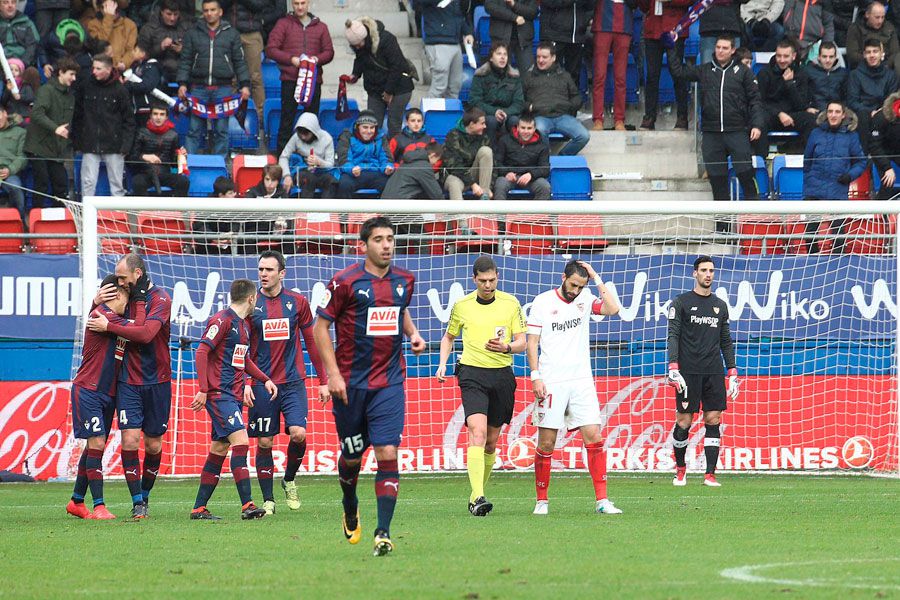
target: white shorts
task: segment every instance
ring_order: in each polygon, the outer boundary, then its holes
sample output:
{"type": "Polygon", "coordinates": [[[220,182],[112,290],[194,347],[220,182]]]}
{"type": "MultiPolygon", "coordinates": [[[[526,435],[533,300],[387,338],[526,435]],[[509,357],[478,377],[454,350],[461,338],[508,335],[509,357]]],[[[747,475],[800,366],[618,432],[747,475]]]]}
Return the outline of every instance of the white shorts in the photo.
{"type": "Polygon", "coordinates": [[[542,400],[535,400],[532,417],[532,424],[538,427],[558,430],[564,428],[570,431],[586,425],[600,424],[601,418],[598,398],[593,377],[571,381],[566,381],[547,384],[547,397],[542,400]]]}

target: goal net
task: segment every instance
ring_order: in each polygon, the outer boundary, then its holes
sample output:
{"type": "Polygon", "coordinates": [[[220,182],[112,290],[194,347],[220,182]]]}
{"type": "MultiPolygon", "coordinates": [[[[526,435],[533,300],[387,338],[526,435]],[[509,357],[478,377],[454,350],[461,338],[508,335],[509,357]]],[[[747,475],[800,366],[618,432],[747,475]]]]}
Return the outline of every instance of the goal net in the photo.
{"type": "MultiPolygon", "coordinates": [[[[285,286],[306,295],[315,309],[332,274],[362,258],[357,238],[359,226],[377,208],[398,226],[397,263],[418,277],[410,313],[428,344],[427,352],[414,357],[407,347],[407,412],[399,466],[408,472],[464,470],[466,436],[456,380],[437,382],[438,348],[454,301],[473,290],[471,267],[479,253],[492,254],[499,267],[499,289],[516,295],[527,313],[534,296],[559,285],[565,263],[574,257],[590,262],[622,306],[618,316],[594,318],[591,328],[591,355],[611,471],[664,471],[672,469],[673,392],[665,384],[667,310],[674,297],[693,288],[692,263],[699,254],[713,255],[717,268],[712,290],[728,304],[741,382],[740,394],[724,414],[720,470],[852,471],[898,474],[897,238],[895,214],[863,214],[865,210],[897,210],[893,204],[772,202],[698,203],[635,202],[613,208],[601,202],[424,203],[408,201],[280,201],[257,207],[244,200],[145,198],[87,198],[84,205],[69,204],[79,226],[86,306],[102,278],[126,251],[142,254],[153,282],[171,294],[173,399],[164,474],[198,475],[209,447],[209,417],[187,408],[197,388],[193,355],[207,319],[228,304],[227,289],[234,278],[255,278],[258,252],[278,248],[288,256],[285,286]]],[[[532,391],[524,352],[514,358],[518,385],[513,421],[501,434],[497,459],[500,469],[531,469],[537,430],[531,424],[532,391]]],[[[339,446],[328,406],[314,402],[316,379],[310,378],[309,444],[303,472],[335,473],[339,446]]],[[[576,432],[561,431],[554,456],[556,468],[584,469],[582,440],[576,432]]],[[[704,468],[703,425],[699,419],[691,428],[687,457],[690,470],[704,468]]],[[[275,445],[276,469],[283,469],[287,437],[279,434],[275,445]]],[[[109,452],[107,470],[119,472],[118,453],[109,452]]],[[[459,345],[447,365],[454,372],[459,345]]],[[[78,345],[72,373],[81,359],[78,345]]]]}

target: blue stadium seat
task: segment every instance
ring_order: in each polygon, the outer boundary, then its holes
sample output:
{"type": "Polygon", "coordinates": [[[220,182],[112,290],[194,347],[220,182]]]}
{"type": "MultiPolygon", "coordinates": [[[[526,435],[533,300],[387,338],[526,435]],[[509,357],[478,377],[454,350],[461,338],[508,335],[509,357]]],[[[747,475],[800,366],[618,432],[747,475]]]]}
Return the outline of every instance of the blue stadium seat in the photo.
{"type": "Polygon", "coordinates": [[[347,119],[341,120],[337,120],[336,112],[337,110],[337,98],[323,98],[320,102],[320,109],[318,115],[320,126],[325,130],[329,132],[333,138],[336,148],[339,135],[346,129],[350,129],[358,116],[360,111],[356,99],[348,99],[348,107],[351,114],[347,119]]]}
{"type": "Polygon", "coordinates": [[[232,149],[256,149],[259,145],[259,117],[254,104],[253,100],[248,100],[247,113],[243,129],[239,124],[235,116],[229,117],[228,127],[229,147],[232,149]]]}
{"type": "Polygon", "coordinates": [[[421,109],[424,115],[424,129],[439,142],[443,142],[451,129],[456,126],[463,113],[463,105],[460,99],[423,98],[421,102],[421,109]]]}
{"type": "MultiPolygon", "coordinates": [[[[638,92],[639,88],[639,77],[636,63],[633,55],[629,54],[626,69],[626,104],[637,104],[639,100],[638,92]]],[[[610,54],[607,70],[607,76],[605,86],[605,98],[611,103],[614,96],[614,79],[612,59],[612,54],[610,54]]],[[[587,88],[586,73],[585,75],[584,87],[587,88]]]]}
{"type": "Polygon", "coordinates": [[[783,200],[800,200],[804,199],[803,192],[803,155],[775,155],[773,162],[773,185],[776,198],[783,200]]]}
{"type": "Polygon", "coordinates": [[[190,179],[189,196],[196,196],[201,197],[208,196],[213,190],[213,184],[216,178],[229,175],[226,165],[224,157],[219,155],[211,155],[189,154],[187,158],[188,167],[190,171],[190,179]]]}
{"type": "Polygon", "coordinates": [[[476,25],[475,30],[475,46],[474,50],[483,58],[487,58],[490,50],[491,42],[489,33],[490,17],[483,6],[481,5],[475,7],[473,15],[473,21],[476,25]]]}
{"type": "Polygon", "coordinates": [[[475,69],[470,67],[466,58],[464,56],[463,63],[463,78],[462,85],[458,99],[464,103],[468,101],[473,80],[475,69]]]}
{"type": "Polygon", "coordinates": [[[758,74],[762,68],[768,64],[773,56],[774,56],[774,52],[753,52],[753,67],[754,74],[758,74]]]}
{"type": "Polygon", "coordinates": [[[277,139],[281,116],[281,104],[280,99],[265,99],[263,110],[263,127],[267,137],[269,150],[275,150],[277,147],[277,139]]]}
{"type": "MultiPolygon", "coordinates": [[[[171,118],[179,137],[179,145],[184,146],[186,142],[186,138],[190,125],[190,115],[182,112],[173,112],[171,118]]],[[[200,143],[205,144],[205,135],[200,143]]]]}
{"type": "Polygon", "coordinates": [[[550,156],[550,163],[551,168],[550,179],[553,200],[592,200],[592,174],[587,164],[585,156],[575,155],[577,156],[550,156]]]}
{"type": "MultiPolygon", "coordinates": [[[[769,199],[770,195],[770,187],[769,177],[764,158],[760,156],[753,156],[752,161],[760,199],[769,199]]],[[[743,200],[744,196],[743,191],[733,169],[731,157],[729,157],[728,162],[730,183],[732,192],[732,199],[743,200]]]]}
{"type": "MultiPolygon", "coordinates": [[[[111,189],[105,162],[101,162],[99,168],[94,196],[112,196],[111,189]]],[[[82,189],[81,178],[81,169],[83,157],[80,153],[76,155],[74,162],[74,180],[77,191],[80,195],[82,189]]]]}
{"type": "Polygon", "coordinates": [[[261,67],[264,91],[266,98],[276,98],[280,100],[281,89],[280,72],[277,64],[270,59],[264,59],[261,67]]]}
{"type": "Polygon", "coordinates": [[[700,41],[699,20],[693,23],[689,29],[688,37],[685,42],[685,58],[696,58],[699,54],[700,41]]]}

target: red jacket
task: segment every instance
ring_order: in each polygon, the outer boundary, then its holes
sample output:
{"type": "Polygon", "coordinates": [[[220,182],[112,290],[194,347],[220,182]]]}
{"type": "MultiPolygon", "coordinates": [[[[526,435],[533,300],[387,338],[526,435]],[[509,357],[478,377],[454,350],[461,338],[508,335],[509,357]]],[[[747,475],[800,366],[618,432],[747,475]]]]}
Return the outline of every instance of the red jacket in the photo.
{"type": "Polygon", "coordinates": [[[643,38],[659,40],[661,35],[672,30],[684,15],[689,7],[694,3],[693,0],[672,0],[668,2],[662,2],[662,14],[658,16],[654,14],[654,10],[656,0],[639,0],[638,4],[640,8],[644,13],[643,38]]]}
{"type": "Polygon", "coordinates": [[[304,27],[294,15],[290,14],[279,19],[269,36],[267,45],[265,49],[266,56],[274,60],[278,65],[281,72],[280,79],[284,81],[297,81],[299,68],[292,64],[291,59],[302,54],[318,57],[319,73],[321,77],[322,67],[332,61],[334,57],[334,49],[327,25],[310,13],[310,24],[304,27]]]}

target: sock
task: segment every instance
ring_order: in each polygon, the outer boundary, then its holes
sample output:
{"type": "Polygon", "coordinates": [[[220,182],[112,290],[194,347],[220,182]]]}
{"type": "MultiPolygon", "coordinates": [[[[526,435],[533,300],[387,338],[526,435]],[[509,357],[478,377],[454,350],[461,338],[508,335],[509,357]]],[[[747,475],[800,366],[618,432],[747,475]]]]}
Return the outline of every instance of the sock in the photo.
{"type": "Polygon", "coordinates": [[[356,490],[361,463],[354,466],[349,465],[341,455],[338,461],[338,472],[340,484],[343,492],[343,504],[345,515],[355,520],[358,504],[358,500],[356,490]]]}
{"type": "Polygon", "coordinates": [[[73,490],[72,499],[76,503],[83,503],[88,487],[88,480],[86,470],[87,452],[87,448],[85,447],[80,457],[78,464],[77,476],[75,482],[73,490]]]}
{"type": "Polygon", "coordinates": [[[148,501],[149,495],[155,483],[156,478],[159,472],[161,461],[161,453],[151,454],[145,452],[143,473],[141,483],[141,492],[144,503],[148,501]]]}
{"type": "Polygon", "coordinates": [[[680,427],[676,424],[673,431],[673,443],[675,460],[678,467],[685,467],[686,463],[685,459],[688,440],[689,429],[685,429],[680,427]]]}
{"type": "Polygon", "coordinates": [[[257,446],[256,461],[256,468],[258,481],[264,501],[274,501],[273,484],[273,476],[274,464],[272,452],[272,448],[264,448],[257,446]]]}
{"type": "Polygon", "coordinates": [[[141,481],[139,473],[140,465],[139,454],[137,450],[126,450],[122,449],[121,453],[123,469],[128,489],[132,499],[133,504],[137,504],[143,502],[143,497],[141,489],[141,481]]]}
{"type": "Polygon", "coordinates": [[[377,502],[377,528],[382,530],[389,535],[390,526],[396,504],[399,487],[399,476],[398,461],[394,460],[378,461],[378,469],[375,478],[375,490],[377,502]]]}
{"type": "Polygon", "coordinates": [[[704,451],[707,465],[706,468],[706,474],[714,474],[716,469],[720,448],[720,425],[706,425],[704,444],[704,451]]]}
{"type": "Polygon", "coordinates": [[[470,497],[470,502],[474,502],[479,497],[484,496],[484,448],[476,446],[469,446],[467,450],[467,470],[472,490],[470,497]]]}
{"type": "Polygon", "coordinates": [[[86,465],[86,473],[92,497],[94,506],[105,504],[103,497],[103,481],[102,464],[103,450],[97,449],[87,449],[86,465]]]}
{"type": "Polygon", "coordinates": [[[306,440],[298,443],[292,441],[288,444],[287,453],[286,472],[285,470],[284,480],[289,482],[294,480],[297,472],[302,462],[306,449],[306,440]]]}
{"type": "Polygon", "coordinates": [[[251,486],[249,476],[249,470],[247,466],[247,459],[249,448],[247,444],[232,446],[232,452],[230,466],[240,498],[242,507],[252,501],[251,486]]]}
{"type": "Polygon", "coordinates": [[[548,454],[544,454],[539,450],[535,450],[535,483],[537,500],[548,500],[548,491],[551,474],[552,460],[552,452],[548,454]]]}
{"type": "Polygon", "coordinates": [[[496,450],[491,453],[484,452],[484,468],[483,485],[486,489],[486,486],[491,477],[493,467],[495,462],[496,454],[496,450]]]}
{"type": "Polygon", "coordinates": [[[598,442],[591,444],[586,444],[585,447],[587,451],[587,465],[593,484],[595,492],[595,496],[597,500],[602,500],[607,498],[607,477],[606,454],[602,442],[598,442]]]}
{"type": "Polygon", "coordinates": [[[225,456],[209,453],[200,476],[200,484],[194,507],[195,510],[206,506],[214,491],[219,480],[221,471],[225,460],[225,456]]]}

